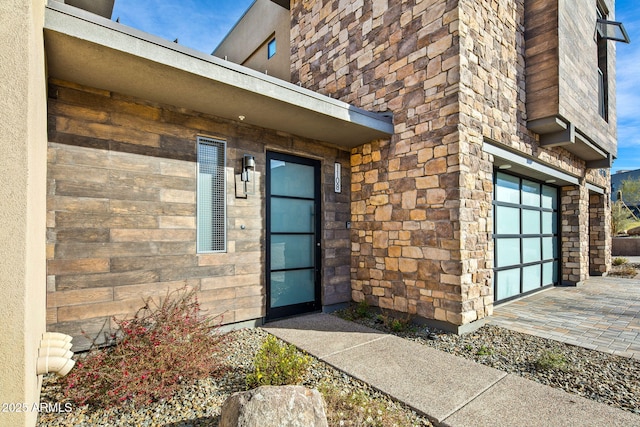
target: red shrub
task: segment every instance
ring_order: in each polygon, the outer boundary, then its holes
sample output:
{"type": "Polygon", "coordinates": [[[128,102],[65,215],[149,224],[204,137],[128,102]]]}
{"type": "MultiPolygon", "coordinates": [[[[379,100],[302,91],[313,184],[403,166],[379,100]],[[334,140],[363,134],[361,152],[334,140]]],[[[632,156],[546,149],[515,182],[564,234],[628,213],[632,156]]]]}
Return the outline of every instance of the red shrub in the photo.
{"type": "Polygon", "coordinates": [[[217,354],[224,338],[210,319],[202,316],[195,292],[182,289],[168,294],[159,305],[150,298],[145,301],[145,305],[132,319],[114,320],[118,327],[118,333],[111,336],[117,342],[114,346],[101,349],[93,347],[85,357],[79,358],[75,367],[64,379],[66,396],[79,405],[90,404],[102,407],[128,402],[138,405],[172,396],[180,385],[213,375],[220,375],[224,370],[217,354]]]}

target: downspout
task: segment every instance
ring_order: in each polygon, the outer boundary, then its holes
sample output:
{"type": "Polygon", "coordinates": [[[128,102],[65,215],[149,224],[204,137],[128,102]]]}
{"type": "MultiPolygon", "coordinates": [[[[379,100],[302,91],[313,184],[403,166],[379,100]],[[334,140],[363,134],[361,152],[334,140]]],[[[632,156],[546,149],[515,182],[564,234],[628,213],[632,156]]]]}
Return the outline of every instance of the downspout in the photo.
{"type": "Polygon", "coordinates": [[[43,334],[43,336],[38,352],[37,367],[37,375],[42,375],[48,373],[55,373],[60,376],[64,376],[68,374],[75,364],[75,362],[72,358],[73,354],[70,350],[72,346],[71,341],[73,337],[59,333],[48,332],[43,334]]]}

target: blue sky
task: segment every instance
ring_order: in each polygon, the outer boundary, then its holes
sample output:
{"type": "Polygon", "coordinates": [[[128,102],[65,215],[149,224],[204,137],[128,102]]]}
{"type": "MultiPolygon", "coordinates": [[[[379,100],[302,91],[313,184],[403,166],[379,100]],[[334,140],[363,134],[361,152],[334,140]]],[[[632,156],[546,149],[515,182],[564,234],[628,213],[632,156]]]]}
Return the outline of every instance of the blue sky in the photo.
{"type": "Polygon", "coordinates": [[[640,169],[640,2],[636,0],[618,0],[616,6],[616,13],[615,20],[623,22],[631,40],[631,44],[616,43],[617,101],[618,127],[618,157],[614,163],[612,171],[630,169],[640,169]]]}
{"type": "Polygon", "coordinates": [[[252,0],[116,0],[112,16],[113,20],[120,18],[120,23],[155,35],[171,41],[179,38],[179,44],[210,54],[253,2],[252,0]]]}
{"type": "MultiPolygon", "coordinates": [[[[180,44],[210,54],[254,0],[116,0],[113,15],[114,21],[118,16],[121,23],[172,41],[178,38],[180,44]]],[[[623,22],[632,42],[631,44],[616,43],[617,53],[617,102],[618,124],[618,157],[614,163],[613,170],[640,168],[640,2],[636,0],[617,0],[615,20],[623,22]]]]}

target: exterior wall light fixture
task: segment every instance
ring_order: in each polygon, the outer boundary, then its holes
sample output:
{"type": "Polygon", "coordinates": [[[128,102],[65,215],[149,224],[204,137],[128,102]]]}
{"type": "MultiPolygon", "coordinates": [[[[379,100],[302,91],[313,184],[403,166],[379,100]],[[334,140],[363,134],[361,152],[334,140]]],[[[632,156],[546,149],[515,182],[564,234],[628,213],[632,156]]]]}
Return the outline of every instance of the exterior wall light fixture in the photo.
{"type": "Polygon", "coordinates": [[[255,176],[255,160],[254,156],[248,154],[244,154],[242,161],[242,165],[241,180],[244,184],[244,195],[255,194],[256,179],[255,176]],[[250,187],[249,183],[252,183],[250,187]]]}

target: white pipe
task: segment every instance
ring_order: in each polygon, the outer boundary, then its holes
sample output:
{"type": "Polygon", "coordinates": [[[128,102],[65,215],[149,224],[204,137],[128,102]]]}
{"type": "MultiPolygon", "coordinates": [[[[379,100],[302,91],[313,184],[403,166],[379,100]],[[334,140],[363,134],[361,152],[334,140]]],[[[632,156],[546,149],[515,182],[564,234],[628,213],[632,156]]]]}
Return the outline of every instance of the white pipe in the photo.
{"type": "Polygon", "coordinates": [[[70,351],[63,348],[55,347],[41,347],[38,352],[39,357],[64,357],[68,359],[72,358],[74,353],[70,351]]]}
{"type": "Polygon", "coordinates": [[[44,332],[42,339],[43,341],[50,340],[58,340],[67,342],[71,342],[72,338],[71,336],[65,334],[54,332],[46,332],[45,334],[44,332]]]}
{"type": "Polygon", "coordinates": [[[45,340],[41,341],[41,347],[45,347],[62,348],[66,350],[70,350],[72,346],[72,343],[59,340],[45,340]]]}
{"type": "Polygon", "coordinates": [[[72,358],[73,354],[70,350],[72,346],[72,337],[64,334],[48,332],[43,335],[38,352],[37,367],[37,375],[41,375],[52,372],[62,376],[67,375],[76,363],[72,358]]]}
{"type": "Polygon", "coordinates": [[[37,361],[37,374],[40,375],[52,372],[57,374],[61,376],[68,374],[75,364],[75,361],[62,357],[40,357],[37,361]]]}

